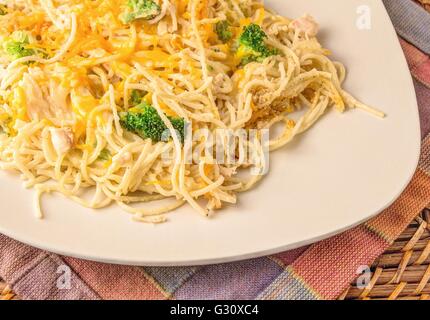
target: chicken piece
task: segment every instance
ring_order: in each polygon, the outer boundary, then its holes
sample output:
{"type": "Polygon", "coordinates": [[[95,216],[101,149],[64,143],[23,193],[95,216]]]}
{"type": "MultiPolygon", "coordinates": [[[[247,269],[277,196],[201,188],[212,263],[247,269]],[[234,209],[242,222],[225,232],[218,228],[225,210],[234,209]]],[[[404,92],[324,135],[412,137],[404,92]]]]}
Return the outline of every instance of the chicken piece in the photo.
{"type": "Polygon", "coordinates": [[[228,177],[233,177],[237,172],[237,167],[231,167],[219,166],[220,172],[223,176],[228,177]]]}
{"type": "Polygon", "coordinates": [[[309,37],[314,37],[318,34],[319,30],[319,25],[313,17],[307,14],[307,15],[302,16],[302,17],[292,21],[290,25],[290,28],[292,28],[299,32],[299,33],[307,35],[309,37]]]}
{"type": "Polygon", "coordinates": [[[52,144],[58,155],[62,155],[68,152],[72,147],[74,138],[72,130],[69,128],[51,128],[50,131],[52,144]]]}
{"type": "Polygon", "coordinates": [[[44,96],[42,91],[38,83],[29,73],[25,73],[20,84],[22,88],[24,88],[25,95],[27,108],[27,113],[30,119],[34,119],[38,120],[45,117],[49,117],[51,115],[50,111],[50,107],[44,96]]]}
{"type": "Polygon", "coordinates": [[[215,76],[213,80],[214,90],[217,93],[221,93],[226,94],[230,93],[233,89],[233,85],[231,79],[225,74],[220,73],[215,76]]]}
{"type": "Polygon", "coordinates": [[[269,89],[265,88],[263,89],[257,90],[253,96],[253,101],[257,108],[267,107],[272,101],[273,99],[273,94],[269,89]]]}

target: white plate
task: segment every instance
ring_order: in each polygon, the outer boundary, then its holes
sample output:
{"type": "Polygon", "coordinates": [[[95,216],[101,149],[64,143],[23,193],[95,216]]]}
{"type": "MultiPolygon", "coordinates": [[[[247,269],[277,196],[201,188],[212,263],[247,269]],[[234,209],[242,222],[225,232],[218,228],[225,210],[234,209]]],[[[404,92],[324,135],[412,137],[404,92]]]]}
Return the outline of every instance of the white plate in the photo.
{"type": "Polygon", "coordinates": [[[213,219],[204,219],[187,207],[171,215],[168,223],[156,226],[132,222],[130,216],[117,207],[99,211],[87,210],[57,195],[47,196],[43,203],[46,213],[45,220],[34,219],[34,191],[24,189],[16,176],[0,173],[0,231],[6,235],[34,246],[65,255],[106,262],[137,265],[192,265],[225,262],[271,254],[308,244],[335,234],[370,218],[391,204],[401,193],[411,179],[418,161],[420,149],[420,131],[417,104],[409,71],[395,33],[381,1],[367,0],[272,0],[267,3],[281,14],[293,17],[309,12],[318,19],[322,27],[322,42],[335,53],[334,57],[345,63],[348,68],[346,88],[360,99],[385,111],[389,115],[384,121],[357,110],[348,112],[342,115],[332,112],[323,118],[316,126],[290,146],[271,155],[271,173],[257,188],[240,196],[238,205],[219,212],[213,219]],[[359,30],[356,25],[358,7],[368,5],[372,18],[371,30],[359,30]]]}

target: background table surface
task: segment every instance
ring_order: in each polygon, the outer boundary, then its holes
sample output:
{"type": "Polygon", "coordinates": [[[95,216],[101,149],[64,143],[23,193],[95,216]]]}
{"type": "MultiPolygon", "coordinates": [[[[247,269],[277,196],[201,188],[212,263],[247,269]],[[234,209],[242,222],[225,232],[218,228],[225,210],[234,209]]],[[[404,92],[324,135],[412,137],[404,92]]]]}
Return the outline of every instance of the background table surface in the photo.
{"type": "MultiPolygon", "coordinates": [[[[374,299],[424,300],[430,300],[430,209],[425,209],[410,225],[388,250],[377,259],[371,268],[371,278],[370,285],[365,289],[360,289],[355,282],[338,299],[357,299],[365,300],[374,299]]],[[[7,284],[0,280],[0,300],[14,300],[19,298],[7,284]]]]}

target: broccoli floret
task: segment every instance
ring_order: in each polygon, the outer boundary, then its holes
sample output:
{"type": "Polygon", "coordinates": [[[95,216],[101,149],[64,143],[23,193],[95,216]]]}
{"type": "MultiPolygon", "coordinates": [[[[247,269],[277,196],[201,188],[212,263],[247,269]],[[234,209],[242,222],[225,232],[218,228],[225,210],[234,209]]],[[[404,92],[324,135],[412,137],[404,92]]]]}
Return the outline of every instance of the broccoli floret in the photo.
{"type": "Polygon", "coordinates": [[[34,55],[35,53],[34,49],[29,49],[28,46],[30,42],[28,35],[26,33],[19,31],[15,31],[12,35],[9,40],[3,43],[3,47],[7,54],[14,60],[24,57],[34,55]]]}
{"type": "Polygon", "coordinates": [[[4,134],[8,136],[11,136],[13,128],[11,131],[11,126],[10,126],[12,122],[13,121],[11,117],[7,116],[1,123],[0,121],[0,134],[4,134]]]}
{"type": "Polygon", "coordinates": [[[146,91],[134,89],[135,90],[132,90],[129,101],[129,105],[134,107],[140,104],[147,93],[146,91]]]}
{"type": "Polygon", "coordinates": [[[34,43],[26,32],[20,31],[14,31],[12,35],[3,42],[3,50],[9,55],[12,60],[14,60],[28,56],[37,55],[43,58],[48,58],[48,55],[44,49],[34,47],[34,43]]]}
{"type": "Polygon", "coordinates": [[[128,5],[131,11],[124,15],[123,19],[125,23],[129,23],[137,19],[151,20],[157,16],[161,13],[161,7],[155,2],[151,0],[128,0],[128,5]]]}
{"type": "Polygon", "coordinates": [[[7,13],[7,7],[4,5],[0,5],[0,16],[6,15],[7,13]]]}
{"type": "Polygon", "coordinates": [[[185,133],[185,121],[183,118],[173,117],[168,117],[173,127],[179,134],[179,136],[181,143],[184,143],[185,133]]]}
{"type": "Polygon", "coordinates": [[[107,161],[112,157],[110,151],[108,149],[104,148],[100,153],[98,157],[98,160],[103,161],[107,161]]]}
{"type": "MultiPolygon", "coordinates": [[[[120,123],[125,129],[136,134],[145,139],[148,138],[155,142],[162,141],[163,135],[166,131],[168,129],[162,120],[157,111],[153,106],[145,102],[144,102],[126,112],[120,113],[120,123]]],[[[185,125],[184,119],[180,118],[168,117],[172,124],[175,130],[179,133],[181,141],[182,143],[184,141],[185,125]]]]}
{"type": "Polygon", "coordinates": [[[217,33],[219,40],[223,42],[224,43],[226,43],[231,40],[231,39],[233,35],[232,31],[230,29],[230,25],[228,21],[226,20],[222,20],[224,21],[219,21],[215,26],[215,32],[217,33]]]}
{"type": "Polygon", "coordinates": [[[256,24],[250,24],[244,28],[242,33],[238,41],[238,45],[237,54],[241,59],[241,65],[243,66],[251,62],[262,62],[266,58],[270,56],[276,55],[279,53],[277,49],[271,48],[268,47],[264,40],[268,37],[267,36],[260,26],[256,24]]]}

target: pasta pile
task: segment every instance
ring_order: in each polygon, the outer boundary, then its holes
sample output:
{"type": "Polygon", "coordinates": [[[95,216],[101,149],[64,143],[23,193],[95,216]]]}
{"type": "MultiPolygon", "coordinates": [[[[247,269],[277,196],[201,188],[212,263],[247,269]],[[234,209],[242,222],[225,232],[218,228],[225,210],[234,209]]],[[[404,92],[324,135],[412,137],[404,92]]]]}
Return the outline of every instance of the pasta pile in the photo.
{"type": "MultiPolygon", "coordinates": [[[[266,10],[262,1],[252,0],[5,0],[0,6],[0,165],[2,169],[20,172],[27,188],[36,188],[38,197],[38,216],[43,217],[39,199],[43,193],[58,192],[86,207],[103,208],[115,203],[128,212],[138,221],[157,223],[165,221],[167,213],[187,203],[206,217],[227,203],[236,204],[238,194],[252,188],[264,175],[258,174],[242,177],[239,172],[253,167],[264,168],[264,149],[273,151],[284,146],[312,126],[330,108],[343,112],[348,107],[361,109],[382,117],[382,113],[359,102],[341,88],[346,75],[343,65],[329,59],[329,52],[317,41],[318,25],[312,17],[306,16],[292,20],[266,10]],[[254,139],[245,139],[233,147],[232,161],[219,161],[213,152],[206,152],[202,145],[217,146],[231,132],[246,132],[255,131],[254,139]],[[284,131],[279,135],[268,139],[264,132],[280,123],[284,131]],[[256,162],[241,156],[245,149],[262,160],[256,162]],[[162,129],[167,130],[167,138],[160,139],[162,129]],[[192,161],[188,156],[189,150],[193,150],[192,161]],[[86,191],[93,191],[89,200],[86,191]]],[[[228,158],[226,150],[221,158],[228,158]]]]}

